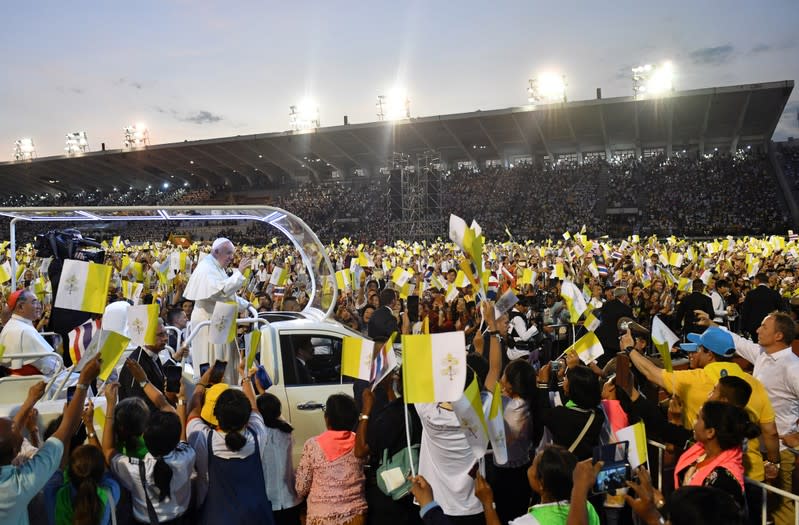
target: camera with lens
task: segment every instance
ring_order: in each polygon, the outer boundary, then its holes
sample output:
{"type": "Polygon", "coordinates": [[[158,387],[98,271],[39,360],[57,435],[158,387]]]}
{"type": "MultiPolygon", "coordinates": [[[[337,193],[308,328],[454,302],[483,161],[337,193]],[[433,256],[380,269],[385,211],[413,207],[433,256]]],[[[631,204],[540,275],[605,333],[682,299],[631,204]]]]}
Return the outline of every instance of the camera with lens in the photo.
{"type": "Polygon", "coordinates": [[[105,259],[105,252],[100,244],[91,238],[84,238],[77,229],[67,229],[63,230],[53,230],[43,234],[35,235],[34,246],[39,257],[52,257],[58,260],[72,259],[102,264],[105,259]]]}

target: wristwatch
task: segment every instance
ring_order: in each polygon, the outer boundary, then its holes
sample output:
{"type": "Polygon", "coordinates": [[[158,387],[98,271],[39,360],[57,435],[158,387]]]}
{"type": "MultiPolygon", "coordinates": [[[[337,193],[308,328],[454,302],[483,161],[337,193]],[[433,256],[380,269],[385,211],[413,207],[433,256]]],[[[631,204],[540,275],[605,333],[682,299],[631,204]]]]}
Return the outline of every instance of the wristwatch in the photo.
{"type": "Polygon", "coordinates": [[[141,388],[144,389],[149,382],[146,378],[138,383],[141,388]]]}
{"type": "Polygon", "coordinates": [[[77,390],[87,390],[89,386],[88,384],[81,384],[79,383],[75,385],[75,386],[77,390]]]}
{"type": "Polygon", "coordinates": [[[369,415],[364,414],[360,414],[358,419],[361,421],[367,420],[369,419],[369,415]]]}

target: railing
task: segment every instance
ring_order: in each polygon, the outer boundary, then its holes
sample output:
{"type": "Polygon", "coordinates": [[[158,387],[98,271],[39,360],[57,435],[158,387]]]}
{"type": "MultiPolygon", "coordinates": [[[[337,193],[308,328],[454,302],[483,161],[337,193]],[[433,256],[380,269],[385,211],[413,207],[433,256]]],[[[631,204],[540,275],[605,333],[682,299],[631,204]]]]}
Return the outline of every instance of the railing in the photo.
{"type": "MultiPolygon", "coordinates": [[[[769,492],[793,500],[794,504],[794,520],[796,525],[799,525],[799,495],[791,493],[756,480],[745,478],[745,483],[756,486],[762,490],[762,504],[760,512],[761,516],[761,525],[767,525],[767,493],[769,492]]],[[[648,440],[648,445],[655,447],[658,451],[658,480],[657,487],[662,490],[663,464],[663,453],[666,449],[665,445],[656,441],[648,440]]],[[[750,508],[750,513],[754,510],[750,508]]]]}

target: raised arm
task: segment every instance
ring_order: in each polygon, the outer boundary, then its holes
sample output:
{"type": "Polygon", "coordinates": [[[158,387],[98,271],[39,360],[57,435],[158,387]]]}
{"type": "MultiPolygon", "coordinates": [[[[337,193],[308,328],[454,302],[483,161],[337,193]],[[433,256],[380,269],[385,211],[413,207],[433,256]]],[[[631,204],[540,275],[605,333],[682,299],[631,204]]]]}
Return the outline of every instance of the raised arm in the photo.
{"type": "Polygon", "coordinates": [[[67,443],[77,431],[80,423],[83,410],[89,385],[95,381],[100,371],[100,362],[99,355],[86,363],[80,373],[75,393],[64,414],[63,420],[53,436],[58,439],[63,443],[67,443]]]}
{"type": "Polygon", "coordinates": [[[124,364],[130,372],[136,382],[140,384],[146,382],[143,389],[144,393],[158,410],[169,412],[175,412],[174,408],[167,400],[164,394],[149,381],[145,372],[141,366],[137,361],[128,358],[124,364]]]}
{"type": "Polygon", "coordinates": [[[496,326],[495,314],[493,301],[486,300],[481,303],[484,318],[488,327],[489,334],[491,334],[489,348],[489,370],[485,382],[485,389],[492,392],[501,375],[502,369],[502,358],[499,340],[496,336],[497,329],[496,326]]]}

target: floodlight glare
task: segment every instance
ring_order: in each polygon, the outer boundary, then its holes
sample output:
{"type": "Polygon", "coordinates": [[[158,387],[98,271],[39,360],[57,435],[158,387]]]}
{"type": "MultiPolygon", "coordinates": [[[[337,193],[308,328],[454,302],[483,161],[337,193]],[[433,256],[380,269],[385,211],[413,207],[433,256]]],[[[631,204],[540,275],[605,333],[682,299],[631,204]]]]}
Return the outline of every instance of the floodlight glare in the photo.
{"type": "Polygon", "coordinates": [[[407,92],[402,88],[394,88],[386,95],[379,95],[377,103],[378,113],[377,115],[379,120],[394,120],[410,118],[410,102],[407,96],[407,92]]]}
{"type": "Polygon", "coordinates": [[[14,160],[32,160],[36,155],[35,147],[32,138],[22,138],[15,141],[14,160]]]}
{"type": "Polygon", "coordinates": [[[65,150],[67,155],[74,155],[89,151],[88,144],[87,133],[84,131],[80,131],[66,134],[66,141],[65,150]]]}
{"type": "Polygon", "coordinates": [[[667,61],[657,67],[650,64],[632,68],[632,72],[633,92],[635,97],[641,97],[647,95],[660,95],[673,90],[674,67],[670,61],[667,61]]]}
{"type": "Polygon", "coordinates": [[[319,109],[317,104],[312,100],[307,98],[300,101],[298,104],[290,106],[289,120],[291,129],[295,131],[299,131],[313,129],[320,127],[319,109]]]}
{"type": "Polygon", "coordinates": [[[140,122],[136,124],[128,126],[124,128],[124,136],[123,147],[126,149],[134,149],[144,147],[149,145],[149,131],[145,124],[140,122]]]}
{"type": "Polygon", "coordinates": [[[551,72],[547,72],[539,75],[535,78],[529,80],[528,93],[528,102],[533,103],[544,103],[567,102],[566,91],[567,84],[565,75],[559,75],[551,72]]]}

